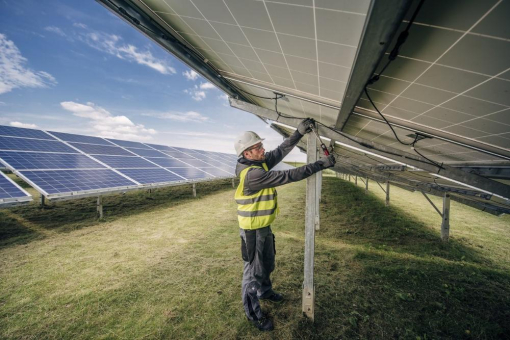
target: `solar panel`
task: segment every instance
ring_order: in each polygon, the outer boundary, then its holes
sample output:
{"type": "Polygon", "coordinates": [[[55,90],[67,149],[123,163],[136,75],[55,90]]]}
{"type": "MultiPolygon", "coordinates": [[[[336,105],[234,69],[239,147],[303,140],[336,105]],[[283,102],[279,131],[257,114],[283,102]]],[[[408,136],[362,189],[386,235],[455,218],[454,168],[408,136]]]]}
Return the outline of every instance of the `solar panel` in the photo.
{"type": "Polygon", "coordinates": [[[113,146],[109,146],[89,144],[75,143],[69,143],[73,146],[87,154],[94,155],[113,155],[130,156],[134,155],[125,150],[119,147],[113,146]]]}
{"type": "Polygon", "coordinates": [[[170,158],[146,158],[149,160],[161,166],[166,168],[169,167],[188,167],[188,165],[176,159],[170,158]]]}
{"type": "Polygon", "coordinates": [[[12,169],[23,170],[30,169],[28,170],[37,169],[81,169],[104,168],[104,166],[84,155],[78,154],[37,153],[33,152],[20,152],[0,151],[0,162],[2,161],[12,169]]]}
{"type": "Polygon", "coordinates": [[[232,177],[233,175],[233,173],[231,172],[225,171],[221,169],[212,167],[200,167],[199,169],[208,173],[216,177],[232,177]]]}
{"type": "Polygon", "coordinates": [[[188,180],[201,179],[210,178],[215,177],[210,175],[209,175],[202,171],[198,169],[190,168],[169,168],[171,171],[187,179],[188,180]]]}
{"type": "Polygon", "coordinates": [[[133,187],[137,184],[109,169],[102,170],[64,170],[20,171],[19,173],[30,182],[41,189],[46,194],[72,194],[73,192],[90,191],[97,191],[107,189],[112,189],[124,187],[133,187]]]}
{"type": "Polygon", "coordinates": [[[54,152],[65,153],[77,153],[77,151],[62,143],[58,141],[54,141],[33,139],[20,138],[8,137],[4,137],[0,136],[0,150],[32,151],[54,152]]]}
{"type": "Polygon", "coordinates": [[[67,133],[57,132],[50,131],[51,134],[64,141],[69,142],[75,142],[93,144],[103,145],[107,145],[112,146],[112,144],[102,138],[82,135],[71,134],[67,133]]]}
{"type": "Polygon", "coordinates": [[[119,169],[120,172],[142,184],[152,184],[163,183],[184,181],[183,178],[175,174],[164,169],[119,169]]]}
{"type": "Polygon", "coordinates": [[[158,168],[158,166],[139,157],[115,156],[97,155],[93,157],[106,164],[111,167],[116,169],[121,168],[158,168]]]}
{"type": "Polygon", "coordinates": [[[131,147],[133,148],[150,149],[149,147],[139,142],[125,141],[124,140],[112,139],[108,138],[108,140],[120,146],[129,148],[131,147]]]}
{"type": "Polygon", "coordinates": [[[171,147],[163,145],[156,144],[144,143],[147,145],[157,150],[175,151],[175,149],[171,147]]]}
{"type": "Polygon", "coordinates": [[[148,149],[127,148],[126,148],[128,150],[138,155],[148,157],[166,157],[166,155],[156,150],[148,149]]]}
{"type": "Polygon", "coordinates": [[[14,127],[6,126],[0,126],[0,135],[3,136],[7,136],[20,137],[31,138],[51,140],[55,140],[55,139],[43,131],[23,128],[14,127]]]}
{"type": "Polygon", "coordinates": [[[0,172],[0,207],[16,204],[26,203],[32,200],[32,196],[9,178],[2,172],[0,172]]]}
{"type": "MultiPolygon", "coordinates": [[[[51,132],[58,139],[32,139],[24,137],[0,136],[0,163],[6,166],[33,186],[49,199],[87,196],[109,192],[163,185],[174,183],[220,177],[232,177],[233,175],[213,167],[208,163],[195,158],[191,155],[207,160],[203,153],[197,150],[183,149],[188,155],[167,146],[154,145],[165,152],[180,157],[181,161],[142,143],[123,141],[114,139],[108,140],[96,137],[56,132],[51,132]],[[198,166],[208,168],[209,174],[198,169],[198,166]]],[[[8,128],[6,134],[40,136],[36,130],[25,131],[17,128],[8,128]]],[[[222,165],[221,161],[215,164],[222,165]]]]}

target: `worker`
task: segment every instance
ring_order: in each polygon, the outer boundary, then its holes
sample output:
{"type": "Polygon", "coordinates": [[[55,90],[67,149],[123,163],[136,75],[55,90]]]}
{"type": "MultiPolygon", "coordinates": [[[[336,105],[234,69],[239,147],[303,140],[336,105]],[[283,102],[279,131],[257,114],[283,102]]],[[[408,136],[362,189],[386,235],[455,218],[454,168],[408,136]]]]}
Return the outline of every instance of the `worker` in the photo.
{"type": "Polygon", "coordinates": [[[266,153],[259,135],[251,131],[246,131],[236,139],[235,148],[238,158],[235,174],[241,178],[235,194],[235,199],[238,205],[238,218],[240,229],[242,258],[244,262],[244,267],[242,283],[242,301],[247,318],[261,331],[273,331],[273,322],[262,312],[259,301],[278,303],[283,301],[283,296],[273,290],[270,275],[275,266],[275,240],[270,226],[279,212],[275,187],[302,180],[321,170],[334,166],[335,162],[334,156],[330,155],[312,163],[293,169],[281,171],[269,171],[281,161],[297,144],[303,136],[311,130],[312,119],[305,119],[300,123],[295,132],[274,150],[266,153]]]}

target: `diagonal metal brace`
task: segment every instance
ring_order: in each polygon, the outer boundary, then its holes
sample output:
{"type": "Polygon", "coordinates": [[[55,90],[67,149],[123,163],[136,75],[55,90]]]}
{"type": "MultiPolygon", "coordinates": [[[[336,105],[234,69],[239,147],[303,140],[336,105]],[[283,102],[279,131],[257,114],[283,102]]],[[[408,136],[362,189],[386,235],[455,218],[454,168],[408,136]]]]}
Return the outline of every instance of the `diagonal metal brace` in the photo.
{"type": "Polygon", "coordinates": [[[436,206],[430,199],[423,191],[420,191],[428,201],[438,213],[442,218],[443,216],[443,215],[440,211],[436,206]]]}

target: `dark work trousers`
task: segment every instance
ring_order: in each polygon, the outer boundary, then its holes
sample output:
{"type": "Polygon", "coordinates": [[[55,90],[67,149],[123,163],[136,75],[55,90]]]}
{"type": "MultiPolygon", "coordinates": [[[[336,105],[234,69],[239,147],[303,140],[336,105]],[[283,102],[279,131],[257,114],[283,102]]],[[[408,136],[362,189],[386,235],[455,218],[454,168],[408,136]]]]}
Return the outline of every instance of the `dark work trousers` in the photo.
{"type": "Polygon", "coordinates": [[[274,236],[269,226],[254,230],[248,230],[240,229],[242,255],[244,262],[244,267],[242,283],[242,300],[246,315],[249,320],[258,320],[263,317],[259,302],[259,298],[267,297],[273,293],[270,275],[275,267],[275,251],[274,236]]]}

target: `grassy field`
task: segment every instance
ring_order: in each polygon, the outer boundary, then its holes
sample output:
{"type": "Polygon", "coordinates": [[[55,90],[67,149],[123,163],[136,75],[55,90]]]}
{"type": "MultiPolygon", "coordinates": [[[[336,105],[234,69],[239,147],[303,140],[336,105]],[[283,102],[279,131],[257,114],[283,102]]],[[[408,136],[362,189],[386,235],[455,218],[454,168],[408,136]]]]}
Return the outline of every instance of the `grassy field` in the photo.
{"type": "Polygon", "coordinates": [[[233,191],[230,182],[197,184],[198,198],[191,197],[191,185],[157,190],[150,199],[143,191],[104,197],[105,220],[99,222],[95,217],[95,200],[91,199],[61,202],[42,209],[35,205],[0,210],[0,339],[350,339],[510,339],[510,216],[494,217],[452,201],[450,241],[447,245],[439,241],[440,218],[421,195],[392,187],[392,207],[386,208],[383,201],[384,193],[372,184],[368,195],[362,187],[333,177],[325,177],[321,207],[321,230],[317,233],[315,270],[316,300],[315,324],[308,321],[301,315],[301,292],[303,263],[305,182],[301,182],[279,188],[281,214],[272,227],[276,237],[277,263],[273,278],[275,289],[284,293],[287,299],[283,305],[262,307],[275,319],[275,331],[263,335],[245,320],[240,299],[240,285],[242,265],[233,191]]]}

